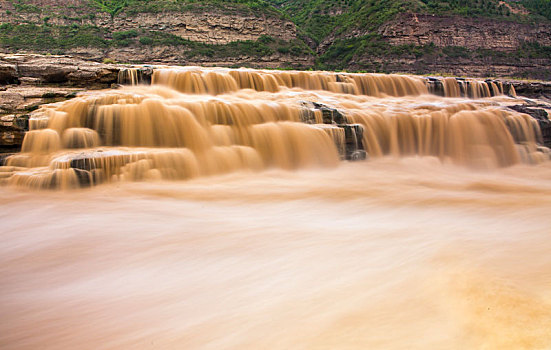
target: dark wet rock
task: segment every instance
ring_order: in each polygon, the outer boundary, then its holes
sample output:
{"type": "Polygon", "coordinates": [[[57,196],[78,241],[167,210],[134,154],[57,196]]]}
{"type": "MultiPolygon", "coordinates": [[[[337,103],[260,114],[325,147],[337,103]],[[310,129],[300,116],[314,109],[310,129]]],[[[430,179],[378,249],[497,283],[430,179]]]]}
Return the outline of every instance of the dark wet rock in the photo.
{"type": "MultiPolygon", "coordinates": [[[[489,87],[490,87],[491,83],[497,84],[495,85],[498,86],[498,90],[499,88],[499,81],[498,81],[491,79],[486,79],[485,81],[489,87]]],[[[489,88],[490,94],[491,98],[492,97],[496,96],[496,94],[494,90],[492,88],[489,88]]],[[[499,92],[502,93],[504,92],[499,92]]]]}
{"type": "Polygon", "coordinates": [[[521,105],[509,106],[509,108],[518,112],[527,114],[531,116],[538,121],[539,126],[541,131],[542,140],[539,141],[546,147],[551,147],[551,120],[549,120],[549,111],[551,111],[551,105],[532,104],[531,106],[521,105]]]}
{"type": "Polygon", "coordinates": [[[514,89],[514,87],[512,83],[506,82],[502,82],[503,88],[503,94],[508,96],[515,97],[517,93],[514,89]]]}
{"type": "Polygon", "coordinates": [[[339,124],[338,126],[344,129],[345,133],[345,159],[350,160],[362,160],[366,159],[366,156],[361,154],[366,152],[363,143],[363,135],[364,129],[361,124],[339,124]]]}
{"type": "Polygon", "coordinates": [[[0,166],[2,166],[6,165],[6,162],[7,158],[17,153],[0,153],[0,166]]]}
{"type": "Polygon", "coordinates": [[[551,106],[536,104],[537,105],[529,106],[521,105],[509,106],[509,108],[521,113],[529,114],[529,115],[538,120],[549,120],[549,116],[547,111],[545,109],[536,107],[544,107],[551,108],[551,106]]]}
{"type": "Polygon", "coordinates": [[[93,183],[93,179],[92,174],[88,171],[83,170],[79,169],[74,169],[74,171],[77,176],[79,183],[80,187],[90,187],[93,183]]]}
{"type": "Polygon", "coordinates": [[[367,152],[364,150],[359,150],[352,152],[349,156],[349,160],[354,161],[362,161],[367,159],[368,157],[367,152]]]}
{"type": "MultiPolygon", "coordinates": [[[[344,149],[340,150],[342,158],[348,160],[365,160],[367,157],[363,143],[363,134],[364,130],[362,124],[348,124],[345,114],[337,109],[318,102],[302,101],[301,104],[304,107],[301,112],[301,121],[310,124],[316,124],[315,115],[316,111],[321,111],[324,125],[332,125],[344,130],[345,138],[344,145],[344,149]]],[[[342,146],[337,145],[338,149],[342,146]]]]}
{"type": "Polygon", "coordinates": [[[322,115],[323,124],[343,124],[347,123],[344,113],[335,108],[330,107],[322,103],[306,101],[302,101],[301,105],[303,108],[301,112],[301,121],[305,123],[312,124],[316,124],[315,115],[315,111],[321,111],[322,115]]]}
{"type": "Polygon", "coordinates": [[[429,93],[439,96],[445,96],[445,93],[443,84],[441,80],[436,78],[430,77],[429,77],[427,82],[427,86],[429,93]]]}
{"type": "Polygon", "coordinates": [[[151,84],[153,73],[154,71],[152,66],[146,66],[148,65],[139,68],[141,83],[146,84],[151,84]]]}
{"type": "Polygon", "coordinates": [[[90,154],[85,154],[79,155],[74,158],[70,161],[70,166],[71,168],[80,170],[89,171],[96,169],[99,163],[95,161],[96,159],[101,157],[101,155],[98,155],[94,153],[90,154]]]}
{"type": "Polygon", "coordinates": [[[134,68],[123,68],[119,71],[118,76],[118,84],[128,85],[135,84],[141,84],[150,85],[151,83],[153,72],[153,67],[148,65],[140,67],[134,68]]]}
{"type": "Polygon", "coordinates": [[[29,129],[29,115],[19,115],[14,118],[14,123],[13,125],[17,128],[23,131],[28,131],[29,129]]]}
{"type": "Polygon", "coordinates": [[[324,124],[334,124],[332,123],[341,124],[346,123],[346,119],[344,114],[337,109],[328,106],[317,102],[313,102],[314,108],[322,111],[324,124]]]}
{"type": "Polygon", "coordinates": [[[512,85],[515,88],[517,95],[522,96],[533,98],[539,98],[543,97],[547,98],[551,98],[551,82],[542,82],[520,81],[508,81],[503,83],[512,85]]]}

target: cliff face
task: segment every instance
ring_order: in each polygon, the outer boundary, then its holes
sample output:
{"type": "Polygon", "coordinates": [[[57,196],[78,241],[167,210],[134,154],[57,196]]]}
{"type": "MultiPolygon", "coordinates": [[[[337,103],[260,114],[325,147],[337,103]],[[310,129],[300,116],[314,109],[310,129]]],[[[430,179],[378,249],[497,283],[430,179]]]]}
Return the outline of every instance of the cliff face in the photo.
{"type": "Polygon", "coordinates": [[[139,28],[162,31],[192,41],[196,41],[211,44],[226,44],[234,41],[257,40],[260,36],[265,35],[287,41],[296,39],[296,28],[292,22],[273,17],[258,17],[251,13],[242,13],[236,16],[230,16],[217,10],[213,12],[185,13],[172,12],[168,13],[150,13],[124,14],[115,18],[112,24],[104,23],[100,25],[108,27],[112,30],[127,30],[139,28]]]}
{"type": "Polygon", "coordinates": [[[189,7],[186,12],[173,10],[158,12],[154,11],[148,12],[124,11],[114,16],[104,12],[99,12],[91,6],[88,1],[76,0],[67,3],[67,7],[60,7],[59,1],[43,0],[26,1],[28,8],[18,8],[14,3],[7,1],[0,2],[0,23],[22,24],[27,23],[39,25],[46,23],[58,26],[69,26],[73,24],[95,26],[109,33],[144,28],[142,29],[159,31],[193,41],[211,44],[226,44],[234,41],[257,40],[260,36],[265,35],[282,40],[289,41],[296,38],[296,27],[292,22],[273,15],[230,6],[226,8],[208,7],[209,8],[189,7]]]}
{"type": "MultiPolygon", "coordinates": [[[[304,0],[273,0],[266,2],[222,0],[189,1],[181,0],[122,1],[112,0],[105,2],[126,4],[118,10],[99,9],[96,0],[10,0],[0,2],[0,53],[21,53],[66,54],[101,61],[106,58],[127,63],[164,63],[188,65],[209,65],[281,68],[351,69],[376,72],[443,73],[471,76],[502,76],[544,79],[551,79],[551,22],[542,17],[509,17],[493,14],[493,18],[479,16],[475,17],[456,14],[432,15],[415,0],[375,2],[356,2],[346,5],[328,0],[317,7],[304,0]],[[281,7],[300,25],[298,18],[302,16],[309,19],[299,28],[274,8],[269,6],[269,2],[281,7]],[[284,7],[283,3],[296,3],[294,7],[284,7]]],[[[528,16],[529,12],[516,2],[498,2],[512,5],[518,16],[528,16]]]]}
{"type": "Polygon", "coordinates": [[[379,34],[386,40],[394,45],[402,45],[406,44],[425,45],[432,43],[440,47],[448,47],[453,46],[471,49],[485,49],[501,51],[515,51],[526,42],[536,42],[544,46],[551,46],[551,24],[528,24],[484,18],[475,18],[460,16],[440,16],[421,14],[403,14],[396,19],[382,26],[379,30],[379,34]]]}
{"type": "Polygon", "coordinates": [[[385,23],[374,33],[357,28],[349,32],[335,34],[320,44],[318,51],[329,63],[328,69],[340,68],[341,61],[347,60],[346,68],[358,70],[388,72],[402,72],[419,74],[443,73],[461,76],[486,77],[513,77],[551,80],[551,23],[547,21],[532,23],[518,23],[510,20],[460,16],[405,13],[385,23]]]}
{"type": "Polygon", "coordinates": [[[72,0],[65,2],[57,0],[23,0],[19,1],[0,1],[0,37],[0,54],[22,53],[63,54],[101,61],[107,58],[120,62],[137,63],[160,63],[238,66],[245,65],[255,67],[284,67],[305,68],[313,65],[314,61],[306,44],[297,37],[297,27],[273,8],[254,8],[236,1],[218,2],[212,1],[194,2],[161,0],[125,2],[128,6],[113,12],[101,9],[91,0],[72,0]]]}

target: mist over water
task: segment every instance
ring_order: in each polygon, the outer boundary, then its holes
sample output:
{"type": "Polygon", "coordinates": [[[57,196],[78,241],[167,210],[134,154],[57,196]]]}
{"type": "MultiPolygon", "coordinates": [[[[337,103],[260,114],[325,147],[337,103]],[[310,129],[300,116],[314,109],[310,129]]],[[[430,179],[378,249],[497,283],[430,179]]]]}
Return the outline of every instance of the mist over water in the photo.
{"type": "Polygon", "coordinates": [[[499,94],[499,86],[477,87],[475,99],[459,97],[465,88],[446,80],[447,98],[433,95],[412,76],[409,87],[368,95],[368,78],[347,77],[304,78],[257,74],[247,81],[240,70],[222,77],[204,72],[202,80],[192,74],[159,70],[171,86],[127,87],[120,90],[91,93],[47,108],[31,121],[37,134],[28,137],[21,154],[14,156],[2,170],[5,186],[0,187],[0,312],[0,349],[547,349],[551,347],[551,163],[545,149],[537,146],[538,128],[528,116],[502,108],[515,101],[499,94]],[[343,132],[319,125],[324,116],[303,101],[315,101],[344,112],[348,123],[363,125],[362,141],[371,160],[358,162],[343,161],[343,132]],[[96,186],[81,189],[83,170],[96,186]],[[187,91],[213,85],[218,90],[187,91]],[[206,84],[223,78],[226,83],[206,84]],[[61,182],[59,172],[69,174],[61,182]],[[196,86],[177,83],[195,81],[196,86]],[[189,74],[181,80],[173,75],[189,74]]]}

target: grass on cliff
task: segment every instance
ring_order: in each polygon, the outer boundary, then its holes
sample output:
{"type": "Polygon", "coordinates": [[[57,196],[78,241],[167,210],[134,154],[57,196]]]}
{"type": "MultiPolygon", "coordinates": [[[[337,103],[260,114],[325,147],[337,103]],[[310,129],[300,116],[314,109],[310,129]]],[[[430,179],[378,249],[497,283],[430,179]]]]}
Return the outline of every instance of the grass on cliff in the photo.
{"type": "Polygon", "coordinates": [[[418,8],[418,0],[315,0],[311,1],[307,0],[271,0],[274,4],[290,15],[297,26],[316,42],[320,43],[329,36],[333,35],[337,35],[358,29],[363,32],[368,32],[376,30],[380,25],[390,20],[400,13],[410,11],[416,11],[418,8]]]}
{"type": "Polygon", "coordinates": [[[290,15],[292,19],[304,33],[319,44],[327,38],[354,37],[376,33],[378,28],[383,24],[395,18],[398,14],[407,12],[443,15],[456,15],[472,17],[484,17],[519,22],[530,22],[551,19],[551,0],[519,0],[515,1],[489,0],[311,0],[271,0],[272,3],[290,15]]]}
{"type": "Polygon", "coordinates": [[[520,22],[539,20],[545,18],[551,21],[551,0],[511,0],[507,1],[497,0],[420,0],[426,5],[428,12],[438,14],[456,14],[464,16],[470,16],[509,19],[520,22]]]}
{"type": "Polygon", "coordinates": [[[280,16],[283,14],[267,2],[262,0],[89,0],[98,10],[108,13],[113,17],[123,12],[128,14],[143,13],[178,12],[192,12],[213,10],[217,10],[227,14],[236,13],[251,12],[280,16]]]}
{"type": "Polygon", "coordinates": [[[67,49],[75,47],[93,47],[104,48],[108,46],[108,42],[104,39],[105,33],[99,27],[83,25],[85,26],[74,25],[70,26],[57,26],[26,24],[16,25],[5,23],[0,25],[0,45],[4,47],[8,47],[15,50],[38,50],[36,51],[67,49]]]}
{"type": "MultiPolygon", "coordinates": [[[[500,60],[510,62],[520,60],[524,58],[535,59],[551,59],[551,46],[543,46],[535,42],[525,42],[515,51],[507,52],[484,49],[471,50],[465,47],[454,46],[438,47],[431,43],[424,45],[407,44],[403,45],[392,45],[384,40],[377,34],[370,34],[365,36],[343,39],[338,39],[317,59],[317,69],[336,70],[345,69],[350,66],[371,71],[388,72],[380,62],[384,62],[385,58],[398,59],[403,58],[423,62],[432,62],[436,60],[453,61],[459,59],[470,59],[481,60],[488,58],[496,61],[500,60]],[[370,57],[375,63],[368,62],[370,57]]],[[[546,76],[551,76],[550,72],[546,76]]]]}
{"type": "Polygon", "coordinates": [[[177,36],[157,31],[139,30],[135,29],[109,33],[97,27],[84,25],[59,26],[26,24],[22,25],[2,24],[0,28],[0,45],[15,50],[25,50],[58,54],[63,54],[76,47],[85,47],[106,49],[112,47],[134,47],[139,48],[143,46],[175,46],[183,50],[188,58],[207,57],[217,58],[246,56],[257,57],[265,57],[276,53],[294,56],[301,56],[313,54],[311,50],[301,41],[297,39],[289,42],[263,35],[257,41],[237,41],[222,45],[211,45],[187,40],[177,36]]]}

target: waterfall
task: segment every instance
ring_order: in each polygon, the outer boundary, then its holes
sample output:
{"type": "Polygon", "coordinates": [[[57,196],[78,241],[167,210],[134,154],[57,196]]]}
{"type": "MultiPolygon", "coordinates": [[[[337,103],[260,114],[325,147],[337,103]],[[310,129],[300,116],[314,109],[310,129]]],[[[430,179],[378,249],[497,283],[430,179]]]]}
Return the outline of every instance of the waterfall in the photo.
{"type": "Polygon", "coordinates": [[[69,101],[44,106],[32,115],[21,153],[8,157],[0,171],[1,182],[35,188],[71,188],[115,181],[136,181],[162,179],[185,179],[238,171],[257,171],[272,167],[291,169],[338,166],[340,160],[361,160],[371,157],[429,156],[469,167],[506,167],[522,162],[535,163],[548,159],[548,153],[538,145],[541,135],[537,121],[529,116],[503,107],[496,98],[502,98],[504,87],[500,82],[453,78],[433,79],[400,75],[272,71],[244,69],[212,69],[193,67],[167,68],[154,69],[151,86],[135,85],[142,80],[137,69],[120,70],[119,80],[133,85],[116,90],[89,92],[69,101]]]}

